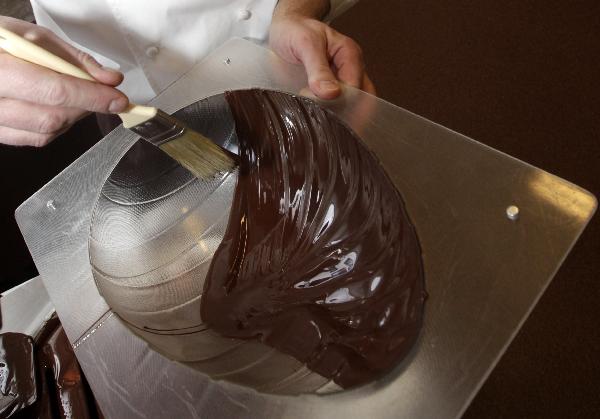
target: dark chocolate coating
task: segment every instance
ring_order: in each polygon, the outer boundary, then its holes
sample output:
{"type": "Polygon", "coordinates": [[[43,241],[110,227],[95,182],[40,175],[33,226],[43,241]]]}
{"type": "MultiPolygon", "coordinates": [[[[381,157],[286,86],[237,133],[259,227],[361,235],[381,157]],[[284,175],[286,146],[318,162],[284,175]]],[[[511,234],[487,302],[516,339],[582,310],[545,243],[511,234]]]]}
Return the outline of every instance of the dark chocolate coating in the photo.
{"type": "Polygon", "coordinates": [[[307,99],[270,91],[249,90],[228,92],[226,97],[235,119],[241,158],[238,181],[226,234],[213,259],[202,297],[202,318],[212,328],[225,336],[244,339],[256,338],[298,359],[314,371],[333,380],[344,388],[368,382],[380,376],[402,360],[414,343],[421,326],[425,293],[421,253],[415,229],[410,222],[400,195],[374,156],[335,115],[307,99]]]}
{"type": "Polygon", "coordinates": [[[16,333],[5,333],[0,335],[0,418],[30,418],[47,419],[96,418],[101,417],[89,388],[82,374],[71,345],[56,315],[54,315],[44,325],[34,339],[27,335],[16,333]],[[90,403],[94,404],[90,409],[90,403]]]}
{"type": "Polygon", "coordinates": [[[0,417],[5,418],[12,417],[22,410],[33,404],[37,398],[37,384],[35,372],[33,339],[29,336],[19,333],[14,333],[8,332],[0,335],[0,417]]]}
{"type": "Polygon", "coordinates": [[[43,344],[38,352],[40,367],[41,371],[46,371],[50,372],[50,376],[45,373],[45,377],[52,377],[53,381],[52,385],[54,393],[48,396],[54,397],[57,402],[58,417],[66,419],[75,418],[80,418],[85,419],[90,418],[90,410],[87,403],[85,384],[83,380],[80,368],[70,343],[62,327],[59,325],[43,344]]]}

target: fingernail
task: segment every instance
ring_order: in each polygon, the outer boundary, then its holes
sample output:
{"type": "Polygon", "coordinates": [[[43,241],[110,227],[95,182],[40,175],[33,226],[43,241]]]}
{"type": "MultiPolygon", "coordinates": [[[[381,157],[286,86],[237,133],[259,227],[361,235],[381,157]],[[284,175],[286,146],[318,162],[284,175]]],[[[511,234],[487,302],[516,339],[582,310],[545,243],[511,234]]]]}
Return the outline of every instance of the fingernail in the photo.
{"type": "Polygon", "coordinates": [[[330,80],[323,80],[319,82],[319,88],[322,90],[332,91],[340,89],[338,83],[330,80]]]}
{"type": "Polygon", "coordinates": [[[98,61],[92,56],[88,54],[86,54],[84,60],[87,64],[97,68],[102,68],[102,67],[98,61]]]}
{"type": "Polygon", "coordinates": [[[109,106],[108,110],[112,113],[116,113],[124,111],[128,104],[128,101],[124,98],[120,98],[112,101],[109,106]]]}
{"type": "Polygon", "coordinates": [[[120,72],[119,70],[108,67],[102,66],[102,70],[113,73],[120,74],[120,72]]]}
{"type": "Polygon", "coordinates": [[[86,55],[85,59],[87,63],[93,67],[109,72],[114,73],[120,73],[118,70],[108,67],[101,65],[94,57],[90,55],[86,55]]]}

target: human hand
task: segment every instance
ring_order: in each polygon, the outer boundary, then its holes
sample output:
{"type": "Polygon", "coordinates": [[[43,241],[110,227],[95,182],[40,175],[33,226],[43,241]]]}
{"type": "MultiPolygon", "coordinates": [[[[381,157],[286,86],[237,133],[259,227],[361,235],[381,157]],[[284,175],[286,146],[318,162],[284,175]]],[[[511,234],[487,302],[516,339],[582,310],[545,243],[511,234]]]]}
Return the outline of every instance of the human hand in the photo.
{"type": "Polygon", "coordinates": [[[50,31],[42,27],[12,18],[0,16],[0,26],[22,36],[88,72],[97,82],[82,80],[55,72],[12,56],[0,49],[0,143],[15,145],[27,145],[39,147],[46,145],[77,121],[90,112],[117,113],[126,109],[129,103],[127,97],[115,88],[123,79],[123,75],[117,71],[101,67],[90,55],[79,50],[66,43],[50,31]]]}
{"type": "Polygon", "coordinates": [[[270,47],[281,57],[292,64],[303,64],[307,72],[310,90],[318,97],[324,99],[333,99],[342,92],[338,80],[375,95],[375,88],[366,72],[361,49],[355,41],[317,20],[297,13],[279,13],[275,12],[270,29],[269,41],[270,47]]]}

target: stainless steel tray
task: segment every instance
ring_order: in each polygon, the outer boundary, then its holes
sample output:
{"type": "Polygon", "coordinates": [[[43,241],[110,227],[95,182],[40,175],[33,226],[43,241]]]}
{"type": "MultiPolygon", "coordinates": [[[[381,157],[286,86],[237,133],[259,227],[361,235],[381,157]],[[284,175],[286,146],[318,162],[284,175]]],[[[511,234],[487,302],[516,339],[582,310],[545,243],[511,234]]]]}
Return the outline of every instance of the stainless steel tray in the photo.
{"type": "MultiPolygon", "coordinates": [[[[377,156],[404,197],[422,245],[429,298],[422,335],[410,358],[378,383],[331,395],[274,396],[257,392],[250,388],[212,380],[193,368],[164,357],[135,335],[110,309],[97,290],[92,277],[88,247],[92,211],[108,175],[137,138],[119,127],[17,209],[17,220],[58,313],[102,409],[107,417],[320,417],[361,418],[365,417],[450,418],[460,416],[524,321],[596,209],[596,198],[578,187],[370,95],[348,88],[340,99],[322,104],[335,112],[354,129],[377,156]],[[519,209],[518,217],[508,210],[511,205],[519,209]]],[[[237,88],[260,87],[298,94],[307,83],[302,69],[284,63],[269,51],[245,40],[229,41],[155,99],[155,104],[171,113],[207,97],[237,88]]]]}
{"type": "Polygon", "coordinates": [[[0,307],[2,322],[0,329],[0,333],[5,333],[9,332],[20,333],[35,337],[45,323],[54,313],[54,308],[42,282],[40,277],[36,277],[2,293],[0,300],[0,307]]]}

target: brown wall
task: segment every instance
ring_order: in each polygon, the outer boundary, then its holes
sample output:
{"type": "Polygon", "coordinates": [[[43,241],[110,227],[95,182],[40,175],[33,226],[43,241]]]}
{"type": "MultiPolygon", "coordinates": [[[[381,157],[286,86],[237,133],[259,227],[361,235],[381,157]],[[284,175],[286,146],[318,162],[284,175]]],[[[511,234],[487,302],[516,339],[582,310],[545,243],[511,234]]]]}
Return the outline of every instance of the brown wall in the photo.
{"type": "MultiPolygon", "coordinates": [[[[333,24],[336,28],[355,37],[364,49],[369,71],[383,98],[577,184],[600,197],[600,2],[596,0],[567,1],[547,0],[364,0],[333,24]]],[[[596,215],[519,334],[466,413],[465,418],[600,418],[600,223],[600,216],[596,215]]]]}

